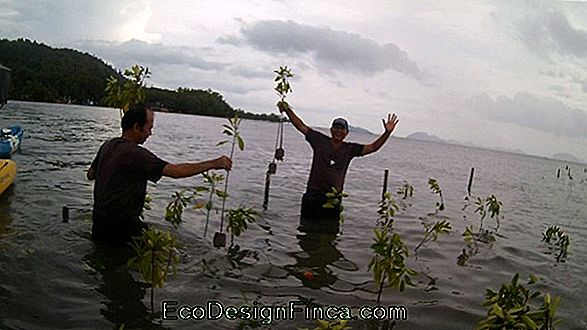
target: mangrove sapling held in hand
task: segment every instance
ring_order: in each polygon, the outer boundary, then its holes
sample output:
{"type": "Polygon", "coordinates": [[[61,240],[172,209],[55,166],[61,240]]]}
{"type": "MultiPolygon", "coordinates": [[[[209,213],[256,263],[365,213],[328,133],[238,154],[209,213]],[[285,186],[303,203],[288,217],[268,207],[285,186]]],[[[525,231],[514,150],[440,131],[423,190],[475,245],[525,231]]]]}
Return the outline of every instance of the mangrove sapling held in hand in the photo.
{"type": "MultiPolygon", "coordinates": [[[[268,206],[270,179],[271,175],[276,174],[277,168],[276,161],[283,161],[285,155],[285,151],[283,147],[283,124],[285,120],[284,114],[280,113],[278,128],[275,144],[275,151],[274,156],[271,162],[268,166],[266,177],[264,197],[263,208],[266,210],[268,206]]],[[[287,103],[285,99],[288,93],[292,92],[291,86],[288,79],[294,76],[293,74],[287,66],[280,66],[279,70],[273,70],[277,75],[274,81],[278,84],[273,88],[278,94],[280,98],[279,103],[287,103]]]]}
{"type": "MultiPolygon", "coordinates": [[[[224,124],[223,127],[224,127],[223,134],[232,137],[231,142],[231,149],[230,158],[233,159],[234,155],[235,145],[239,144],[238,145],[239,149],[243,152],[245,145],[244,140],[240,134],[239,126],[241,121],[237,114],[232,118],[228,118],[229,124],[224,124]]],[[[229,176],[230,172],[227,171],[226,176],[224,189],[222,197],[221,218],[220,231],[215,233],[214,240],[214,247],[222,247],[226,246],[226,236],[223,232],[223,229],[226,199],[228,195],[228,190],[229,176]]],[[[217,147],[218,146],[225,144],[229,142],[228,140],[224,140],[217,143],[217,147]]]]}

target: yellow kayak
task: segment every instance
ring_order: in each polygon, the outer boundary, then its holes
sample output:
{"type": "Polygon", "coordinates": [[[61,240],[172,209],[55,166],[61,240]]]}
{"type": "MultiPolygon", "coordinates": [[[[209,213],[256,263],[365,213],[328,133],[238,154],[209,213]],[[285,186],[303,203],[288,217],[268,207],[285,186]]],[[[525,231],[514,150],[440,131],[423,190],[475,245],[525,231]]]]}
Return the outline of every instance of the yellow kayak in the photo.
{"type": "Polygon", "coordinates": [[[0,195],[12,184],[15,178],[16,174],[16,164],[13,160],[0,159],[0,195]]]}

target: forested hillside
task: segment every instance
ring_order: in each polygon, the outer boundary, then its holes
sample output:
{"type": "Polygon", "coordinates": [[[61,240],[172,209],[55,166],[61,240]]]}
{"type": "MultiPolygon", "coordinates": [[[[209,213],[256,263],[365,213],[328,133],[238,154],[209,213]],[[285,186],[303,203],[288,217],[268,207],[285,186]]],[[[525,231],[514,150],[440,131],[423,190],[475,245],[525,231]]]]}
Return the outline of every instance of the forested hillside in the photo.
{"type": "MultiPolygon", "coordinates": [[[[9,100],[57,103],[68,103],[90,105],[103,105],[107,79],[113,75],[122,83],[125,79],[119,71],[93,55],[70,49],[57,49],[38,42],[25,39],[12,40],[0,39],[0,64],[11,69],[11,87],[9,91],[9,100]]],[[[203,90],[199,89],[181,88],[175,91],[158,88],[146,88],[146,102],[159,105],[167,111],[210,116],[227,117],[232,116],[236,111],[243,118],[277,121],[278,117],[274,114],[255,114],[233,109],[224,99],[222,95],[209,89],[203,90]]]]}

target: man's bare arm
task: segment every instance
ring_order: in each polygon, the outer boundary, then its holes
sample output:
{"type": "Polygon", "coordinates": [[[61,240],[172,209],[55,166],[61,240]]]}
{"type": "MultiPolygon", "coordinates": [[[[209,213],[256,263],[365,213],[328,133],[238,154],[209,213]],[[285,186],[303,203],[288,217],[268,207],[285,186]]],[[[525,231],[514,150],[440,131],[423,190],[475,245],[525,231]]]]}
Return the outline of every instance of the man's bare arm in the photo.
{"type": "Polygon", "coordinates": [[[309,132],[309,127],[302,121],[288,104],[280,101],[277,105],[280,111],[281,112],[285,112],[288,117],[295,128],[303,134],[305,135],[309,132]]]}
{"type": "Polygon", "coordinates": [[[183,178],[188,177],[199,174],[212,169],[219,169],[230,170],[232,165],[231,159],[225,156],[222,156],[216,159],[200,162],[191,163],[171,164],[167,164],[163,169],[163,175],[168,177],[175,178],[183,178]]]}
{"type": "Polygon", "coordinates": [[[384,145],[393,132],[396,126],[399,121],[395,114],[388,114],[388,118],[387,122],[382,119],[385,131],[376,140],[371,143],[364,146],[363,148],[362,155],[366,155],[377,151],[384,145]]]}

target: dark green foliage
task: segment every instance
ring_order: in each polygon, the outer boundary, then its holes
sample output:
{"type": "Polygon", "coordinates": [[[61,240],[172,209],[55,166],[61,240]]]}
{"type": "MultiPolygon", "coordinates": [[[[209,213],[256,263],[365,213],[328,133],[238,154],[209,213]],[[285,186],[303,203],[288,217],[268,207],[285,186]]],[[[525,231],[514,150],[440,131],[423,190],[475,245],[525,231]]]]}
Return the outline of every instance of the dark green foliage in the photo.
{"type": "Polygon", "coordinates": [[[235,236],[237,237],[241,235],[248,227],[247,223],[255,223],[255,217],[258,213],[254,210],[250,208],[246,208],[240,207],[241,208],[232,209],[228,211],[228,219],[227,232],[231,233],[231,246],[235,236]]]}
{"type": "Polygon", "coordinates": [[[339,212],[339,221],[344,224],[344,217],[343,215],[344,207],[341,200],[349,195],[343,192],[338,192],[336,188],[331,186],[331,190],[324,195],[328,198],[327,199],[326,203],[321,207],[325,208],[329,208],[333,209],[338,208],[339,212]]]}
{"type": "Polygon", "coordinates": [[[69,49],[55,49],[41,43],[24,39],[13,40],[1,39],[0,44],[0,64],[11,68],[11,87],[9,98],[16,100],[47,102],[60,102],[82,104],[101,104],[107,79],[112,76],[122,80],[121,74],[101,60],[89,54],[69,49]]]}
{"type": "Polygon", "coordinates": [[[432,179],[434,178],[429,178],[428,183],[430,187],[431,192],[432,192],[439,195],[439,202],[436,202],[436,213],[445,209],[442,191],[437,181],[438,180],[432,179]]]}
{"type": "Polygon", "coordinates": [[[568,248],[570,245],[570,239],[568,235],[561,228],[557,226],[549,226],[542,235],[543,235],[542,241],[549,245],[549,250],[553,250],[558,253],[556,255],[556,262],[565,262],[568,255],[568,248]]]}
{"type": "MultiPolygon", "coordinates": [[[[533,307],[531,303],[543,294],[538,291],[532,291],[519,283],[519,274],[515,274],[511,282],[503,284],[498,292],[488,289],[486,289],[484,306],[489,307],[486,318],[480,321],[477,325],[476,329],[480,330],[499,329],[535,329],[552,330],[557,322],[555,316],[560,300],[557,296],[553,300],[548,292],[544,295],[542,304],[537,307],[533,307]]],[[[536,277],[531,275],[527,284],[531,285],[538,281],[536,277]]]]}

